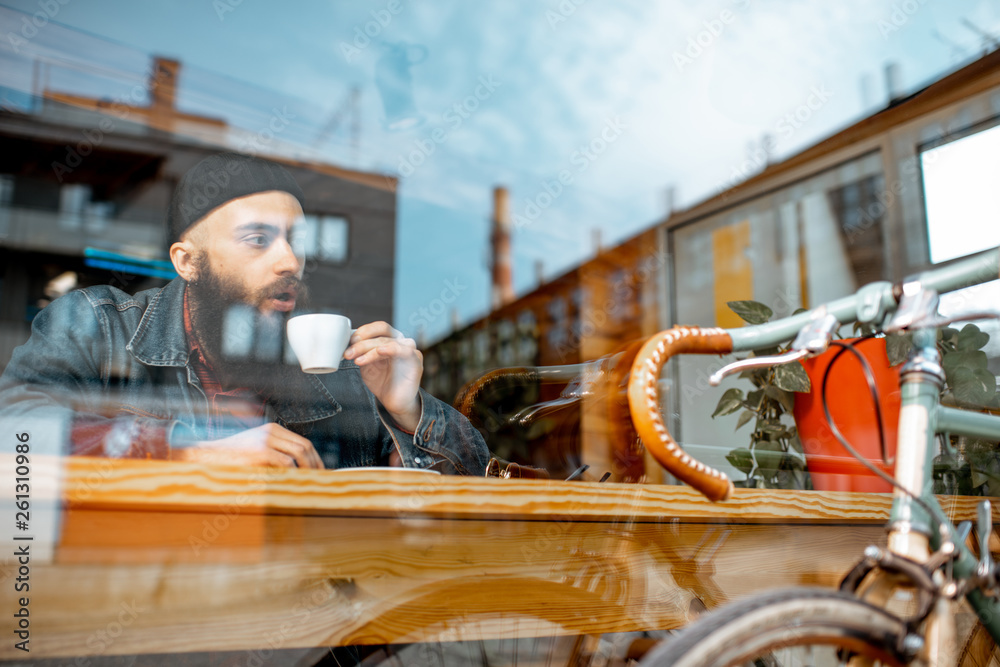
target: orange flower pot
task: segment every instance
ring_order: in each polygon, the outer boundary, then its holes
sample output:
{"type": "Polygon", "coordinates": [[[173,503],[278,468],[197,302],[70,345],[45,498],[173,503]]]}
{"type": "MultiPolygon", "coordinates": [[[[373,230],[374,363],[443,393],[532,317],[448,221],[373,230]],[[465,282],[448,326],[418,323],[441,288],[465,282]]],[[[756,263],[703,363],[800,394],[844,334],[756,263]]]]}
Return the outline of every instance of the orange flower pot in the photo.
{"type": "MultiPolygon", "coordinates": [[[[824,416],[821,394],[824,373],[832,360],[842,348],[833,345],[826,353],[801,362],[811,381],[812,392],[795,394],[794,416],[814,488],[818,490],[874,492],[891,492],[892,486],[875,475],[849,454],[834,436],[824,416]]],[[[834,366],[827,384],[828,403],[833,421],[847,441],[866,459],[891,476],[893,468],[882,463],[875,405],[859,360],[849,351],[845,351],[834,366]]],[[[872,368],[882,413],[883,427],[890,462],[894,460],[901,400],[898,371],[889,365],[884,338],[848,339],[866,359],[872,368]]]]}

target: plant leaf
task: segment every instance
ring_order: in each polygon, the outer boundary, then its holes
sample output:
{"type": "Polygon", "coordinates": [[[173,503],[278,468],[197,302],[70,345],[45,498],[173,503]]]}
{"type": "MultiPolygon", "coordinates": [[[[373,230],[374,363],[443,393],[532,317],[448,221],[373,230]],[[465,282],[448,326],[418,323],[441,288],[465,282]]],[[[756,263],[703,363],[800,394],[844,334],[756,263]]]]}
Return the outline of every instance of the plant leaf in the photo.
{"type": "Polygon", "coordinates": [[[742,407],[742,402],[744,397],[742,390],[736,388],[732,388],[726,390],[720,399],[711,418],[722,415],[726,415],[734,413],[742,407]]]}
{"type": "Polygon", "coordinates": [[[746,397],[745,406],[749,409],[755,411],[759,410],[764,396],[764,391],[760,389],[747,393],[746,397]]]}
{"type": "Polygon", "coordinates": [[[978,438],[971,438],[966,441],[965,450],[966,457],[972,466],[976,467],[993,469],[1000,473],[1000,452],[997,451],[997,443],[978,438]]]}
{"type": "Polygon", "coordinates": [[[1000,483],[1000,476],[974,467],[971,470],[971,478],[973,487],[977,488],[988,482],[992,485],[996,483],[1000,483]]]}
{"type": "Polygon", "coordinates": [[[965,451],[969,459],[969,464],[973,487],[977,488],[989,481],[991,488],[997,488],[996,482],[1000,482],[1000,455],[995,450],[997,444],[985,442],[981,440],[977,441],[973,440],[967,447],[965,451]],[[979,451],[973,452],[973,448],[979,451]]]}
{"type": "Polygon", "coordinates": [[[739,430],[743,426],[749,422],[756,416],[755,412],[748,410],[744,410],[740,415],[734,430],[739,430]]]}
{"type": "Polygon", "coordinates": [[[797,362],[780,366],[775,368],[775,385],[781,389],[790,392],[795,392],[808,393],[811,389],[811,384],[807,373],[800,363],[797,362]]]}
{"type": "Polygon", "coordinates": [[[780,451],[768,451],[757,448],[754,453],[759,468],[763,471],[768,471],[772,474],[781,468],[782,462],[786,454],[780,451]]]}
{"type": "Polygon", "coordinates": [[[764,431],[762,432],[777,434],[786,437],[788,434],[787,426],[786,428],[783,424],[777,423],[767,423],[758,430],[764,431]]]}
{"type": "Polygon", "coordinates": [[[891,335],[886,337],[886,350],[890,366],[895,366],[905,361],[913,347],[912,338],[908,335],[891,335]]]}
{"type": "Polygon", "coordinates": [[[766,323],[773,314],[773,310],[764,304],[756,301],[748,300],[742,300],[740,301],[731,301],[727,302],[727,306],[741,318],[746,322],[753,325],[766,323]]]}
{"type": "Polygon", "coordinates": [[[960,367],[947,374],[956,400],[965,405],[982,406],[996,394],[996,378],[987,370],[982,368],[970,369],[966,367],[960,367]]]}
{"type": "Polygon", "coordinates": [[[969,323],[959,332],[956,344],[956,349],[961,352],[971,352],[982,349],[989,341],[990,337],[987,333],[981,331],[975,324],[969,323]]]}
{"type": "Polygon", "coordinates": [[[736,468],[745,474],[749,474],[754,466],[753,456],[749,449],[743,448],[739,448],[731,451],[726,457],[727,461],[736,468]]]}
{"type": "MultiPolygon", "coordinates": [[[[754,449],[754,453],[765,451],[782,453],[784,452],[784,448],[780,442],[776,441],[763,440],[758,443],[754,449]]],[[[768,427],[773,427],[773,424],[769,424],[768,427]]]]}
{"type": "Polygon", "coordinates": [[[950,346],[953,348],[958,335],[958,331],[952,327],[944,327],[938,329],[937,337],[938,341],[950,346]]]}
{"type": "Polygon", "coordinates": [[[774,385],[765,387],[764,391],[767,396],[777,401],[786,412],[792,412],[794,408],[794,398],[793,394],[774,385]]]}
{"type": "Polygon", "coordinates": [[[972,370],[986,369],[988,363],[988,359],[985,353],[980,350],[975,351],[956,351],[945,354],[942,358],[942,365],[946,373],[949,377],[949,384],[951,374],[957,369],[962,367],[972,370]]]}
{"type": "Polygon", "coordinates": [[[767,368],[758,368],[756,369],[747,370],[740,373],[739,377],[743,379],[749,379],[755,386],[759,387],[766,383],[767,373],[767,368]]]}

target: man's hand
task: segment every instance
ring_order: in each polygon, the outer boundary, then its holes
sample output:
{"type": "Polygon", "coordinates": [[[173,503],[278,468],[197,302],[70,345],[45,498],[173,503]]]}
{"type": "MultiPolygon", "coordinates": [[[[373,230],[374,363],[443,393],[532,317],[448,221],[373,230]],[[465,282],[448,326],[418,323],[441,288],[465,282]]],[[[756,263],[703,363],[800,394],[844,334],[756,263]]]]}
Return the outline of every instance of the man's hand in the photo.
{"type": "Polygon", "coordinates": [[[359,367],[364,383],[385,408],[399,427],[414,432],[419,424],[421,409],[419,390],[423,367],[422,356],[413,339],[408,338],[385,322],[380,321],[361,326],[356,330],[345,353],[345,358],[353,360],[359,367]]]}
{"type": "Polygon", "coordinates": [[[324,469],[323,463],[311,442],[305,438],[275,423],[270,423],[218,440],[201,442],[189,447],[171,449],[171,460],[208,463],[281,467],[292,467],[324,469]]]}

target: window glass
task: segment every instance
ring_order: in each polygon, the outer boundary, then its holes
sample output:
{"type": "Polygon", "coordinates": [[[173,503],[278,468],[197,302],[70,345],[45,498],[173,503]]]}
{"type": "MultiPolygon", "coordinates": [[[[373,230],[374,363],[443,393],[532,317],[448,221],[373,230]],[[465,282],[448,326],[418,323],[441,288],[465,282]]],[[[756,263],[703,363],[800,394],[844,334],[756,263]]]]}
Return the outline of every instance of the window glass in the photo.
{"type": "Polygon", "coordinates": [[[60,192],[60,225],[70,229],[80,227],[85,209],[90,202],[90,187],[83,185],[65,185],[60,192]]]}
{"type": "MultiPolygon", "coordinates": [[[[972,306],[996,309],[1000,203],[1000,4],[995,0],[433,0],[300,0],[0,0],[0,509],[0,581],[6,627],[0,663],[307,666],[626,665],[656,663],[642,652],[725,602],[795,583],[835,586],[872,544],[883,544],[893,498],[827,439],[814,360],[709,379],[730,362],[780,353],[802,324],[785,318],[826,308],[845,320],[834,335],[871,351],[877,391],[836,378],[829,393],[856,418],[884,402],[888,432],[900,426],[899,363],[915,336],[871,336],[918,277],[945,291],[974,278],[984,284],[925,300],[956,321],[923,351],[920,400],[934,399],[937,355],[944,378],[930,451],[899,461],[929,460],[929,490],[967,498],[941,503],[957,521],[976,519],[977,499],[1000,493],[1000,444],[983,436],[1000,416],[1000,321],[967,321],[972,306]],[[719,468],[740,486],[733,503],[710,503],[665,471],[663,451],[719,468]],[[974,437],[951,432],[956,420],[973,422],[974,437]]],[[[958,625],[937,628],[964,652],[950,663],[1000,665],[1000,655],[968,655],[975,617],[957,604],[958,625]]],[[[868,419],[849,436],[870,460],[881,460],[879,426],[868,419]]],[[[902,517],[914,531],[902,542],[919,551],[920,517],[902,517]]],[[[940,567],[964,591],[962,559],[940,567]]],[[[833,654],[801,657],[809,665],[841,663],[833,654]]],[[[794,664],[783,653],[742,664],[794,664]]],[[[835,368],[861,368],[844,352],[835,368]]]]}
{"type": "Polygon", "coordinates": [[[9,232],[10,209],[14,184],[14,178],[9,175],[0,175],[0,238],[7,236],[9,232]]]}
{"type": "Polygon", "coordinates": [[[343,262],[348,256],[348,222],[345,218],[333,216],[321,216],[318,220],[317,249],[316,256],[323,260],[333,262],[343,262]]]}
{"type": "MultiPolygon", "coordinates": [[[[727,303],[754,299],[770,309],[774,320],[850,294],[863,285],[883,277],[885,258],[881,241],[880,225],[889,202],[881,174],[882,162],[878,154],[870,154],[758,197],[749,202],[673,232],[677,250],[677,322],[710,322],[725,328],[740,328],[746,324],[727,303]]],[[[708,377],[726,363],[715,358],[693,355],[677,359],[677,381],[669,390],[668,405],[675,405],[679,416],[676,427],[687,447],[707,463],[728,471],[737,479],[744,477],[728,459],[734,449],[732,432],[738,417],[712,417],[722,392],[728,389],[755,390],[744,378],[730,377],[717,389],[708,386],[708,377]]],[[[789,412],[781,420],[790,428],[795,424],[789,412]]],[[[917,188],[915,171],[906,187],[917,188]]],[[[742,434],[752,430],[744,424],[742,434]]]]}
{"type": "Polygon", "coordinates": [[[927,229],[931,262],[938,263],[1000,245],[1000,229],[993,221],[991,212],[1000,209],[1000,191],[994,185],[1000,177],[1000,126],[987,129],[922,152],[920,157],[927,211],[927,229]]]}
{"type": "Polygon", "coordinates": [[[882,175],[873,175],[860,180],[828,191],[828,197],[839,227],[852,272],[858,282],[862,284],[884,278],[885,251],[883,241],[883,220],[887,208],[876,197],[884,188],[882,175]]]}
{"type": "Polygon", "coordinates": [[[349,224],[346,218],[338,216],[306,214],[305,218],[305,230],[301,240],[305,256],[325,262],[339,263],[346,261],[348,254],[348,238],[349,224]]]}

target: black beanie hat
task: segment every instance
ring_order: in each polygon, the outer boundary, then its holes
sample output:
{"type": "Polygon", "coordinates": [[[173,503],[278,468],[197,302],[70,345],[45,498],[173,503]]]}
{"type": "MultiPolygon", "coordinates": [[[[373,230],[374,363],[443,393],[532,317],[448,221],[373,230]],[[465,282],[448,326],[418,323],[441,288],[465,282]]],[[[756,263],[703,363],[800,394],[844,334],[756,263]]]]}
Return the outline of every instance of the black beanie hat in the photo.
{"type": "Polygon", "coordinates": [[[252,194],[269,191],[282,191],[294,195],[301,205],[304,201],[304,194],[290,173],[279,164],[254,157],[235,153],[221,153],[205,158],[185,173],[173,194],[167,218],[168,245],[178,241],[183,232],[213,210],[231,200],[252,194]]]}

